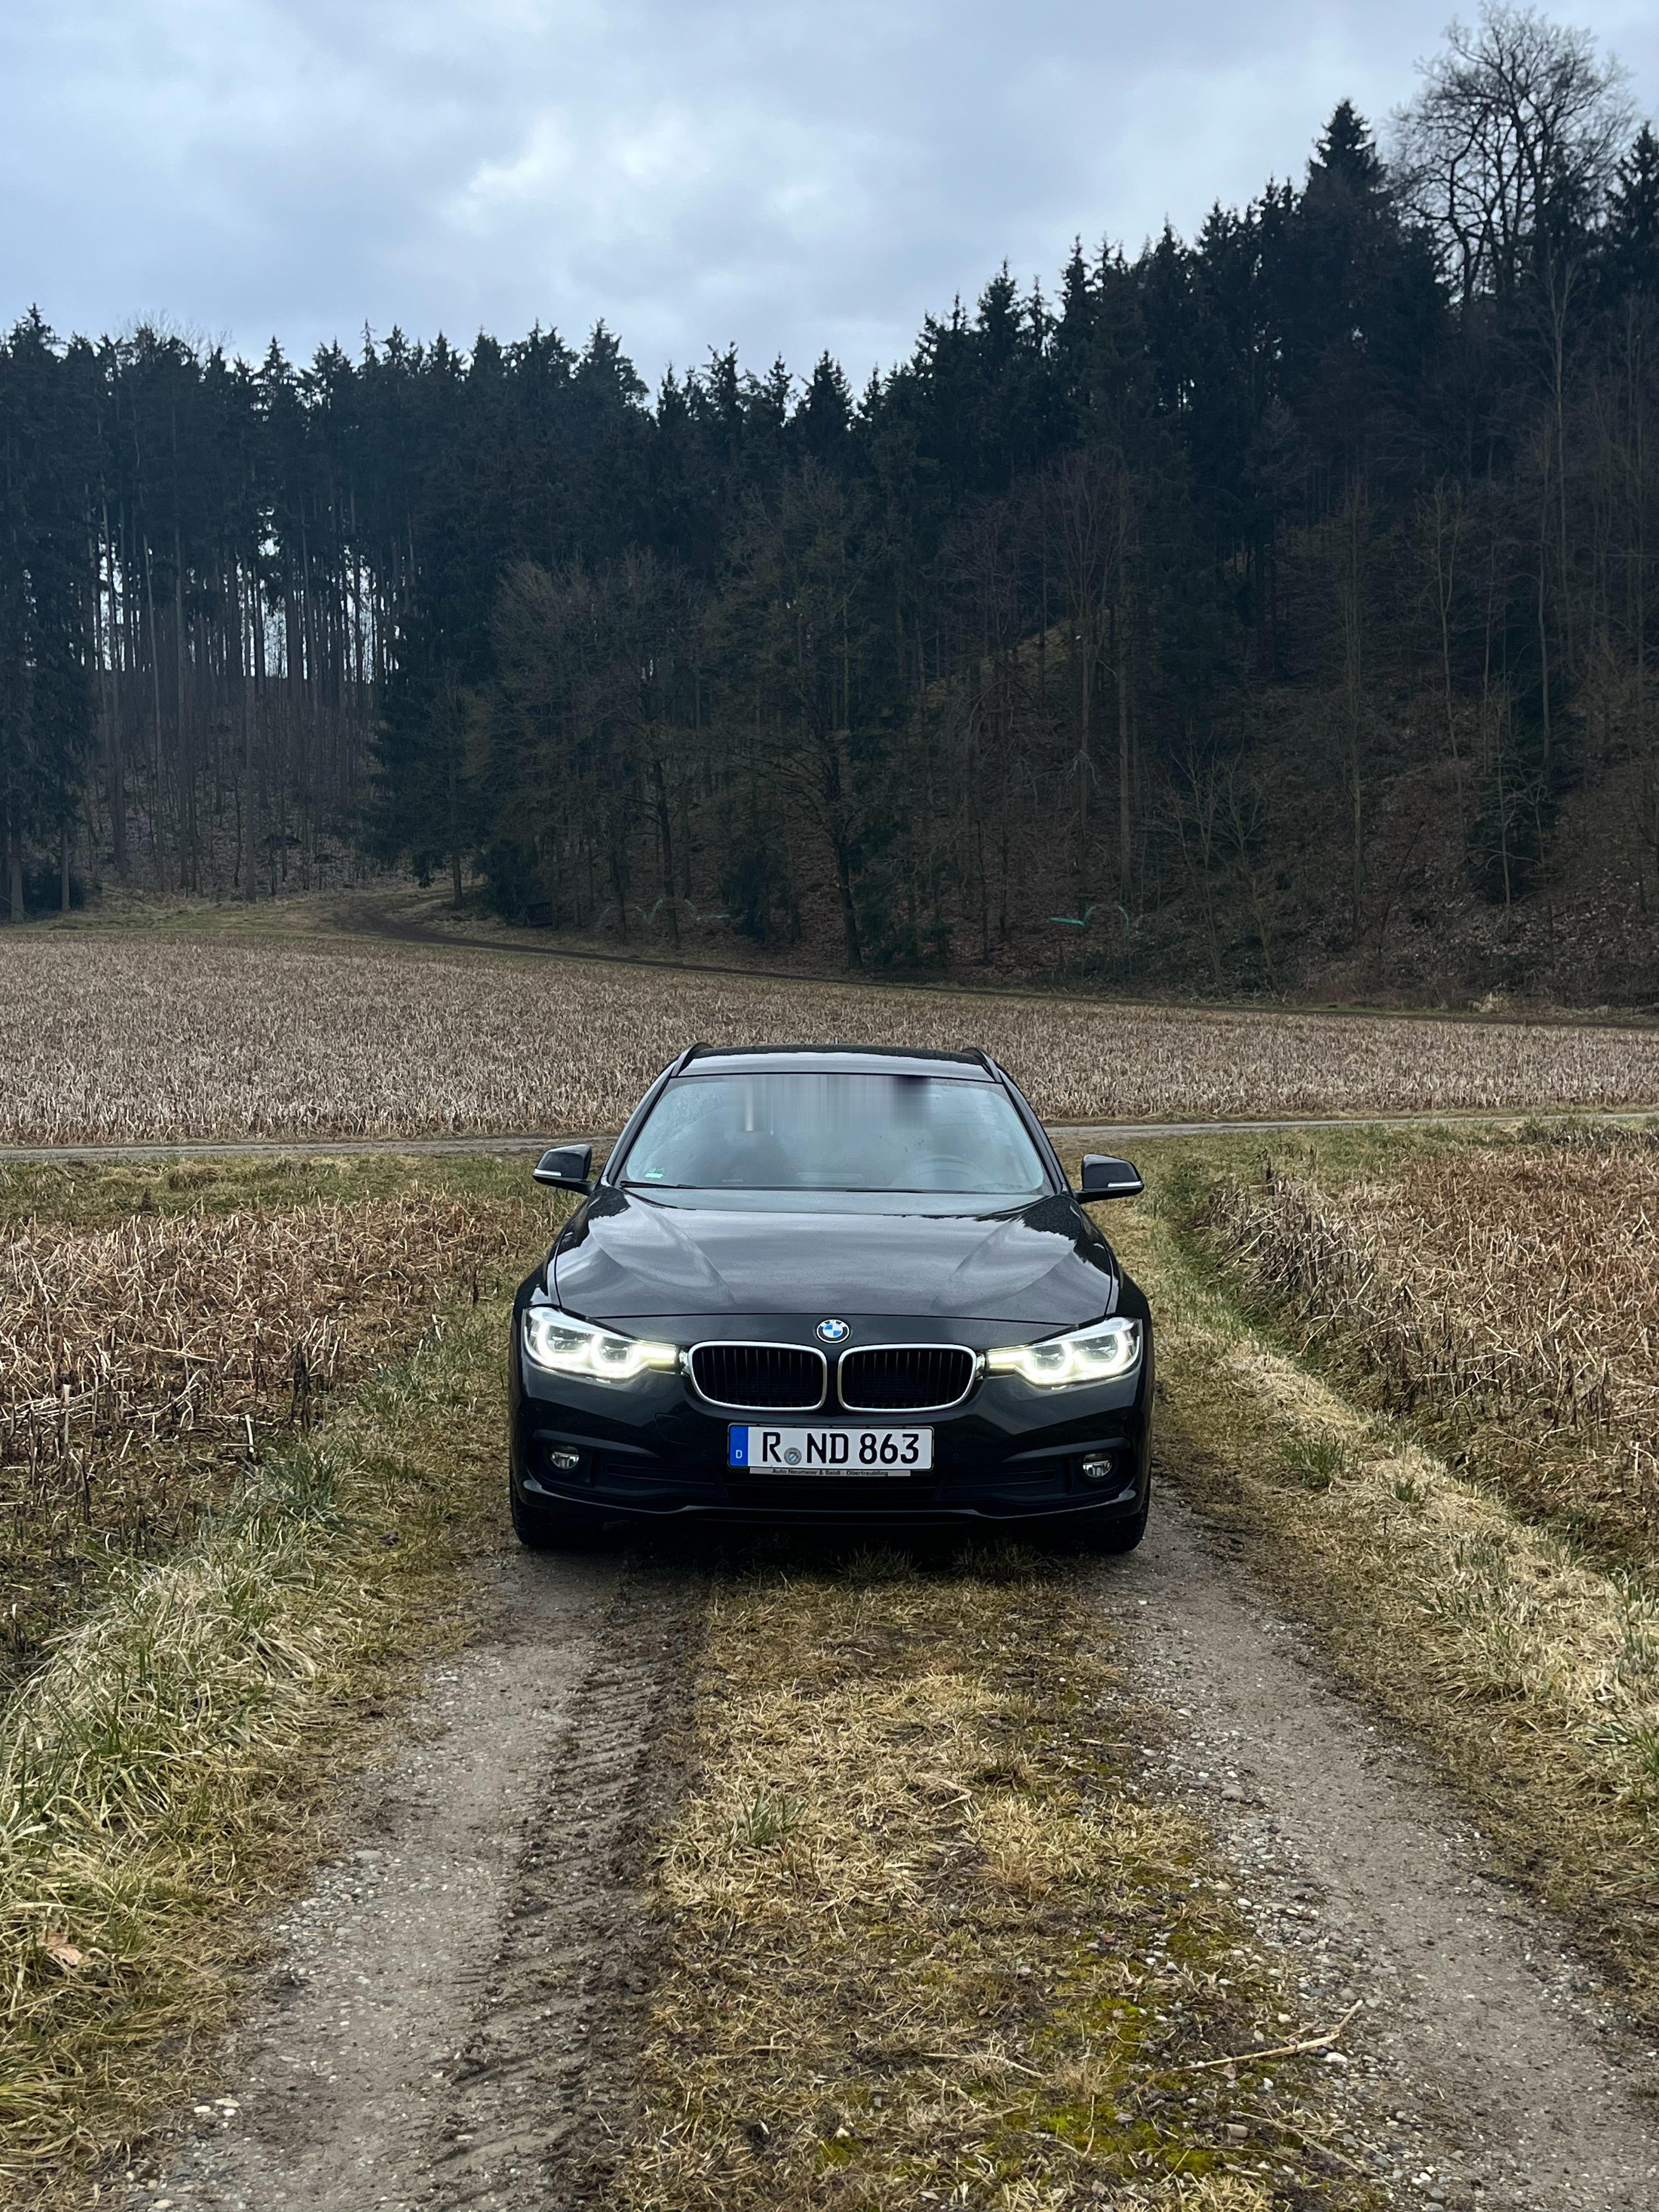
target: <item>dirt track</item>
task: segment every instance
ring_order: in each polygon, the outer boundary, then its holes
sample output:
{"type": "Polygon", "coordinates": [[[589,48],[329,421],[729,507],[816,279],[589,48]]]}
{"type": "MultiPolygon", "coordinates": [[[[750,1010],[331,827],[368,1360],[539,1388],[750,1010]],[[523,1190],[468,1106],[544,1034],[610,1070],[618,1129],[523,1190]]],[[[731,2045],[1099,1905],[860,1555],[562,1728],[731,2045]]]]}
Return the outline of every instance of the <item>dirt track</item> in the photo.
{"type": "MultiPolygon", "coordinates": [[[[255,1140],[218,1139],[111,1145],[70,1144],[42,1147],[0,1146],[0,1165],[72,1161],[114,1162],[182,1158],[325,1156],[381,1152],[395,1156],[528,1155],[567,1133],[550,1129],[541,1133],[382,1139],[358,1138],[255,1140]]],[[[1345,1128],[1398,1127],[1517,1127],[1522,1122],[1601,1122],[1613,1126],[1634,1126],[1659,1119],[1659,1106],[1626,1109],[1585,1108],[1567,1112],[1522,1115],[1511,1111],[1426,1112],[1415,1114],[1292,1118],[1210,1122],[1048,1123],[1048,1133],[1061,1152],[1171,1139],[1255,1135],[1345,1128]]],[[[583,1132],[602,1147],[614,1133],[583,1132]]]]}
{"type": "MultiPolygon", "coordinates": [[[[186,2140],[128,2200],[133,2206],[422,2212],[465,2205],[511,2212],[595,2201],[629,2117],[629,2064],[651,1990],[653,1932],[639,1888],[644,1845],[681,1771],[677,1706],[708,1585],[698,1563],[537,1559],[511,1551],[501,1557],[478,1642],[430,1679],[389,1765],[362,1791],[352,1844],[280,1926],[276,1963],[225,2057],[218,2102],[197,2106],[186,2140]]],[[[1464,1811],[1339,1692],[1213,1538],[1167,1501],[1141,1553],[1097,1570],[1103,1628],[1127,1633],[1134,1673],[1170,1720],[1165,1781],[1216,1824],[1263,1936],[1293,1956],[1310,2002],[1335,2018],[1358,2000],[1339,2156],[1373,2171],[1391,2202],[1580,2212],[1659,2203],[1659,2130],[1642,2100],[1653,2078],[1552,1929],[1491,1879],[1464,1811]]]]}
{"type": "Polygon", "coordinates": [[[636,1892],[641,1844],[675,1780],[674,1723],[697,1610],[694,1575],[632,1575],[618,1556],[553,1562],[514,1550],[502,1555],[477,1643],[431,1675],[389,1764],[361,1788],[351,1847],[325,1868],[313,1893],[280,1917],[275,1962],[225,2053],[219,2098],[193,2110],[189,2140],[161,2183],[133,2190],[137,2205],[338,2209],[544,2206],[605,2148],[590,2136],[597,2116],[612,2124],[626,2093],[625,2059],[649,1984],[648,1929],[636,1892]]]}
{"type": "Polygon", "coordinates": [[[1316,1652],[1254,1591],[1218,1542],[1166,1500],[1158,1534],[1110,1591],[1112,1609],[1133,1615],[1141,1680],[1174,1717],[1170,1777],[1222,1831],[1259,1929],[1291,1950],[1334,2020],[1357,1997],[1365,2008],[1352,2048],[1382,2112],[1389,2175],[1406,2201],[1591,2211],[1659,2204],[1659,2125],[1647,2098],[1659,2077],[1649,2055],[1630,2047],[1555,1929],[1491,1875],[1467,1808],[1447,1796],[1410,1751],[1332,1687],[1316,1652]]]}

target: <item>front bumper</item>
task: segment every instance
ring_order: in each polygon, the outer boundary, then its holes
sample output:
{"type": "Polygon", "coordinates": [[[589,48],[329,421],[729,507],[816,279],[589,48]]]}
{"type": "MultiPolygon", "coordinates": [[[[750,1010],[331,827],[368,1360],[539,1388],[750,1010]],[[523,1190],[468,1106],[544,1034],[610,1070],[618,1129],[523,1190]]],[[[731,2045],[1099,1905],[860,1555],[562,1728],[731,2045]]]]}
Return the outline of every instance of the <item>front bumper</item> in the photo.
{"type": "MultiPolygon", "coordinates": [[[[527,1364],[520,1348],[521,1296],[514,1314],[509,1371],[512,1482],[524,1504],[579,1505],[613,1519],[806,1525],[882,1522],[916,1527],[1133,1518],[1147,1499],[1153,1346],[1148,1324],[1138,1372],[1114,1382],[1046,1391],[1008,1376],[981,1379],[962,1404],[940,1413],[788,1415],[711,1407],[681,1374],[651,1374],[627,1385],[553,1377],[527,1364]],[[934,1466],[922,1473],[881,1477],[755,1474],[727,1467],[728,1427],[735,1422],[787,1419],[797,1425],[928,1426],[933,1432],[934,1466]]],[[[810,1342],[810,1321],[775,1316],[737,1320],[730,1334],[810,1342]]],[[[915,1334],[887,1318],[855,1321],[855,1341],[866,1344],[915,1334]]],[[[969,1329],[956,1323],[939,1330],[940,1341],[974,1342],[969,1329]]]]}

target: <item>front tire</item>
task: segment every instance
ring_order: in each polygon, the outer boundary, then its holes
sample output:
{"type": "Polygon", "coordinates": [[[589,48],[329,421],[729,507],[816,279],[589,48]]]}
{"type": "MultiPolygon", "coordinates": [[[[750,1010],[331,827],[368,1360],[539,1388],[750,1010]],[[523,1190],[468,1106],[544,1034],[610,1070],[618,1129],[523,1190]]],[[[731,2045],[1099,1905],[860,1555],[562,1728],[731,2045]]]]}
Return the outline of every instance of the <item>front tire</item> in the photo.
{"type": "Polygon", "coordinates": [[[1144,1538],[1149,1521],[1150,1493],[1134,1514],[1127,1519],[1103,1521],[1084,1534],[1083,1547],[1096,1555],[1123,1555],[1133,1551],[1144,1538]]]}
{"type": "Polygon", "coordinates": [[[604,1525],[601,1516],[585,1507],[531,1501],[521,1497],[517,1485],[509,1480],[509,1504],[514,1531],[520,1544],[529,1550],[545,1553],[590,1549],[599,1541],[604,1525]]]}

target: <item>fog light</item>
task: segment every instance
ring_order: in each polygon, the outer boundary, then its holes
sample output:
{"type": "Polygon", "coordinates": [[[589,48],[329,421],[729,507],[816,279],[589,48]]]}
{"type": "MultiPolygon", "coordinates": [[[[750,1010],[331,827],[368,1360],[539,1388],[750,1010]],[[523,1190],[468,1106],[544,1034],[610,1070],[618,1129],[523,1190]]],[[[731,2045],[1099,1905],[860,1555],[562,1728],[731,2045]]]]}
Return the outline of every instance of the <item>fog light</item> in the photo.
{"type": "Polygon", "coordinates": [[[560,1449],[550,1449],[547,1454],[548,1463],[552,1469],[558,1472],[573,1472],[580,1467],[580,1458],[579,1452],[560,1449]]]}
{"type": "Polygon", "coordinates": [[[1085,1456],[1082,1462],[1081,1472],[1085,1480],[1091,1483],[1103,1483],[1112,1479],[1115,1469],[1115,1455],[1097,1454],[1085,1456]]]}

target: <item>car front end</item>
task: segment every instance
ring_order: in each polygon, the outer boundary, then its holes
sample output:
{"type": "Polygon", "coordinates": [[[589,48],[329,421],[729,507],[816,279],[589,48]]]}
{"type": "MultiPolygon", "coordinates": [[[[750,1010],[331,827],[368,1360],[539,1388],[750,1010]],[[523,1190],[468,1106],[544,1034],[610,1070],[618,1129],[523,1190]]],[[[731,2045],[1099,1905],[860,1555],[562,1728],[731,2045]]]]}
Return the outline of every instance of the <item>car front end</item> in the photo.
{"type": "Polygon", "coordinates": [[[611,1522],[1044,1526],[1109,1549],[1130,1549],[1146,1522],[1153,1353],[1150,1312],[1087,1210],[1091,1199],[1133,1195],[1140,1181],[1128,1163],[1090,1157],[1076,1192],[1019,1089],[986,1054],[812,1047],[687,1051],[647,1091],[596,1179],[586,1146],[545,1154],[538,1179],[580,1197],[542,1268],[522,1285],[514,1310],[509,1370],[513,1519],[526,1543],[571,1542],[611,1522]]]}
{"type": "Polygon", "coordinates": [[[854,1313],[834,1316],[831,1341],[819,1340],[826,1318],[816,1312],[653,1316],[648,1335],[588,1325],[556,1307],[533,1277],[515,1304],[510,1377],[513,1482],[525,1505],[580,1508],[604,1518],[830,1524],[875,1520],[913,1526],[1041,1521],[1092,1527],[1141,1515],[1147,1497],[1153,1348],[1146,1304],[1130,1289],[1119,1312],[1082,1331],[1020,1330],[1004,1323],[854,1313]]]}

